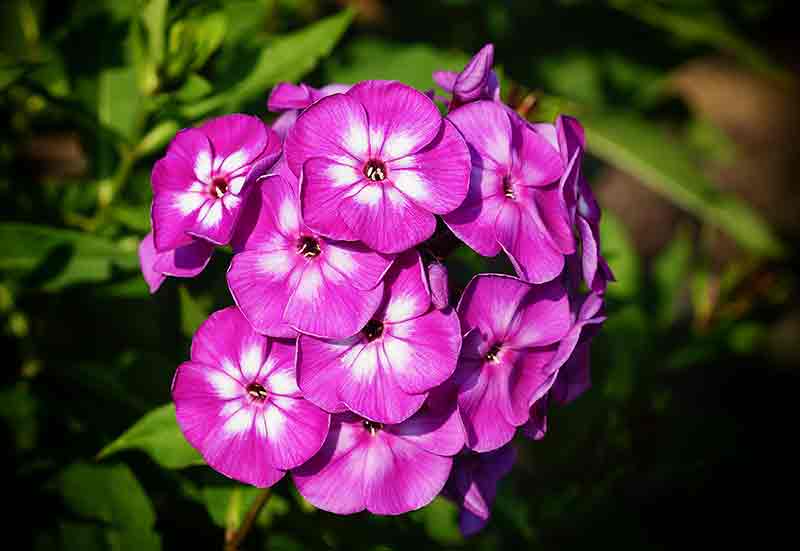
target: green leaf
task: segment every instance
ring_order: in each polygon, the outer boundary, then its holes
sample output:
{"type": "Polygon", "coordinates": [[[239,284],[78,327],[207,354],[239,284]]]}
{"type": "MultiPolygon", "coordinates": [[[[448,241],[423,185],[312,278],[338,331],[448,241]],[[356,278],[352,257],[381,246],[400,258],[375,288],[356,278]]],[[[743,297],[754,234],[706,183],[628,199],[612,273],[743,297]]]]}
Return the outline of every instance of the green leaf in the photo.
{"type": "Polygon", "coordinates": [[[262,50],[251,72],[232,89],[182,107],[179,111],[182,115],[190,119],[198,119],[220,110],[229,111],[237,111],[243,103],[260,95],[265,97],[268,89],[279,82],[291,82],[297,80],[314,68],[322,57],[327,56],[352,21],[354,14],[353,10],[347,9],[335,15],[321,20],[298,31],[278,37],[262,50]]]}
{"type": "Polygon", "coordinates": [[[680,12],[680,6],[659,6],[657,2],[634,0],[611,0],[610,4],[614,7],[630,14],[653,26],[667,31],[689,44],[709,45],[733,54],[754,69],[761,71],[775,78],[788,82],[792,76],[771,60],[769,55],[754,45],[746,38],[736,33],[732,27],[726,22],[717,10],[703,9],[699,5],[689,12],[680,12]]]}
{"type": "Polygon", "coordinates": [[[155,461],[163,467],[174,469],[204,464],[202,457],[186,440],[181,432],[176,420],[174,404],[167,404],[149,412],[117,439],[99,452],[98,459],[105,458],[122,450],[137,449],[145,452],[155,461]]]}
{"type": "Polygon", "coordinates": [[[279,37],[263,49],[252,71],[229,92],[224,94],[224,100],[227,110],[234,111],[245,101],[260,95],[265,95],[268,89],[279,82],[294,82],[314,68],[322,57],[327,56],[348,27],[355,13],[348,9],[337,14],[321,20],[298,31],[279,37]]]}
{"type": "Polygon", "coordinates": [[[469,60],[469,56],[459,51],[441,50],[424,44],[406,45],[373,38],[357,39],[339,55],[326,64],[325,69],[328,80],[332,82],[353,83],[368,79],[389,79],[398,80],[419,89],[428,89],[434,86],[431,75],[434,70],[447,70],[460,71],[469,60]]]}
{"type": "Polygon", "coordinates": [[[610,296],[622,298],[632,298],[639,292],[641,280],[641,266],[627,229],[611,212],[604,212],[601,221],[602,253],[611,267],[616,278],[616,282],[609,284],[608,291],[610,296]]]}
{"type": "Polygon", "coordinates": [[[687,288],[688,278],[691,262],[693,243],[688,226],[679,229],[675,236],[666,248],[655,260],[653,266],[653,278],[658,296],[657,317],[662,324],[668,325],[674,321],[677,311],[681,292],[687,288]]]}
{"type": "Polygon", "coordinates": [[[149,206],[142,205],[136,206],[123,203],[110,207],[110,213],[114,219],[130,229],[139,232],[147,233],[151,230],[150,210],[149,206]]]}
{"type": "Polygon", "coordinates": [[[98,117],[101,123],[117,132],[123,137],[130,141],[133,137],[137,120],[142,106],[141,97],[139,93],[138,80],[136,69],[132,67],[113,68],[102,71],[98,77],[97,106],[98,117]]]}
{"type": "Polygon", "coordinates": [[[141,11],[143,24],[147,32],[148,38],[148,47],[150,59],[158,66],[163,61],[165,53],[166,25],[168,0],[149,0],[141,11]]]}
{"type": "Polygon", "coordinates": [[[191,296],[188,290],[184,285],[179,286],[179,292],[181,312],[181,329],[185,336],[191,338],[200,326],[208,317],[208,311],[198,300],[191,296]]]}
{"type": "Polygon", "coordinates": [[[195,44],[194,48],[195,54],[189,68],[192,70],[199,70],[205,65],[209,58],[221,45],[225,37],[227,26],[227,19],[224,12],[213,12],[195,21],[194,26],[195,44]]]}
{"type": "Polygon", "coordinates": [[[176,100],[183,103],[192,102],[202,98],[209,94],[214,89],[208,80],[197,74],[191,72],[186,79],[183,85],[176,91],[174,96],[176,100]]]}
{"type": "Polygon", "coordinates": [[[781,255],[782,246],[768,225],[745,203],[734,197],[716,190],[695,166],[689,153],[677,143],[673,142],[659,129],[643,120],[628,114],[607,112],[586,114],[581,116],[587,135],[587,144],[591,152],[607,162],[637,176],[645,185],[707,222],[725,231],[742,245],[755,253],[768,256],[781,255]]]}
{"type": "MultiPolygon", "coordinates": [[[[160,537],[154,529],[156,517],[150,500],[128,467],[123,464],[105,465],[90,465],[78,463],[66,468],[58,477],[58,483],[64,502],[74,514],[87,519],[93,519],[104,528],[104,537],[107,548],[120,551],[156,551],[161,549],[160,537]]],[[[92,535],[85,533],[91,539],[92,535]]]]}
{"type": "Polygon", "coordinates": [[[121,245],[97,236],[75,231],[22,223],[0,223],[0,239],[5,244],[0,255],[0,271],[7,271],[14,275],[26,277],[28,286],[50,291],[57,290],[73,284],[105,281],[111,277],[113,265],[128,269],[138,269],[138,258],[134,247],[121,245]]]}
{"type": "Polygon", "coordinates": [[[167,120],[160,123],[148,132],[139,143],[135,150],[136,156],[143,156],[152,154],[158,152],[166,146],[173,138],[180,128],[179,124],[175,121],[171,120],[167,120]]]}
{"type": "Polygon", "coordinates": [[[422,509],[409,513],[412,519],[423,524],[428,535],[432,540],[442,545],[450,545],[462,543],[464,540],[460,532],[458,520],[459,518],[459,509],[454,503],[441,497],[437,497],[434,501],[422,509]]]}

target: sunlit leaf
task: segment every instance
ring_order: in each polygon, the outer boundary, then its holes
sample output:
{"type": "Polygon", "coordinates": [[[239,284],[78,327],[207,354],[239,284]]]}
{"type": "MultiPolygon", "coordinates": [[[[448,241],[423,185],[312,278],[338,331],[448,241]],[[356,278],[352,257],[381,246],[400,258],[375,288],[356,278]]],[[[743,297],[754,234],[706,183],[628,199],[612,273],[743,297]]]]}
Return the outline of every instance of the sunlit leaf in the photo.
{"type": "Polygon", "coordinates": [[[23,223],[0,224],[0,239],[4,244],[4,249],[0,257],[0,271],[6,271],[18,276],[24,276],[28,285],[40,287],[44,290],[53,291],[76,283],[97,282],[110,279],[114,265],[127,269],[138,269],[138,259],[135,248],[124,247],[104,238],[75,231],[23,223]]]}
{"type": "Polygon", "coordinates": [[[694,164],[686,150],[668,138],[665,133],[645,121],[627,113],[592,113],[580,117],[587,131],[587,143],[591,152],[609,163],[633,174],[652,189],[707,222],[722,229],[745,247],[756,253],[773,256],[781,253],[782,246],[768,225],[743,201],[715,189],[694,164]]]}
{"type": "Polygon", "coordinates": [[[107,446],[98,454],[98,458],[104,458],[123,450],[136,449],[146,452],[152,459],[164,467],[173,469],[204,464],[201,456],[186,440],[180,430],[175,415],[175,408],[173,404],[167,404],[149,412],[112,443],[107,446]]]}
{"type": "Polygon", "coordinates": [[[321,58],[329,54],[352,20],[354,12],[348,9],[306,27],[300,30],[277,38],[262,50],[252,71],[232,89],[185,107],[180,111],[189,118],[199,118],[224,106],[226,111],[236,111],[242,103],[261,95],[265,100],[269,88],[279,82],[297,80],[315,67],[321,58]]]}
{"type": "Polygon", "coordinates": [[[398,80],[422,90],[434,88],[431,73],[436,70],[448,70],[457,71],[461,70],[470,57],[462,52],[437,49],[425,44],[406,45],[373,38],[365,38],[354,41],[335,58],[325,65],[325,70],[329,80],[334,82],[353,83],[368,79],[383,79],[398,80]]]}
{"type": "Polygon", "coordinates": [[[601,220],[602,253],[611,267],[616,277],[616,282],[609,284],[608,291],[612,297],[632,298],[638,291],[641,283],[641,267],[639,258],[634,248],[627,229],[614,214],[605,212],[601,220]]]}
{"type": "Polygon", "coordinates": [[[181,312],[181,328],[183,333],[188,337],[192,337],[199,327],[208,317],[208,312],[204,305],[190,294],[188,290],[184,285],[179,286],[179,292],[181,312]]]}

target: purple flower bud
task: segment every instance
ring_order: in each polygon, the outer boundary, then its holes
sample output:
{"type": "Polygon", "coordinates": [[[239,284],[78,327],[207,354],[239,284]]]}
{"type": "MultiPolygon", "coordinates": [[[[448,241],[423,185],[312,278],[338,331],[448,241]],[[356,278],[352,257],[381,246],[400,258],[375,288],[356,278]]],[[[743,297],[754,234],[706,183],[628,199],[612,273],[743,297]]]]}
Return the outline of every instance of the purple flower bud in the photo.
{"type": "Polygon", "coordinates": [[[488,521],[496,495],[498,481],[509,473],[516,459],[516,452],[510,443],[498,449],[487,453],[477,453],[465,451],[456,456],[452,472],[444,490],[443,494],[457,503],[461,509],[459,522],[460,530],[465,537],[469,537],[481,531],[488,521]]]}
{"type": "Polygon", "coordinates": [[[485,99],[500,102],[499,82],[496,74],[492,69],[494,58],[494,48],[493,44],[487,44],[471,59],[460,73],[445,71],[434,71],[433,80],[443,89],[452,94],[450,109],[454,109],[469,102],[485,99]]]}
{"type": "Polygon", "coordinates": [[[428,266],[428,277],[431,294],[431,300],[435,309],[443,309],[449,306],[449,286],[447,269],[444,264],[435,261],[428,266]]]}

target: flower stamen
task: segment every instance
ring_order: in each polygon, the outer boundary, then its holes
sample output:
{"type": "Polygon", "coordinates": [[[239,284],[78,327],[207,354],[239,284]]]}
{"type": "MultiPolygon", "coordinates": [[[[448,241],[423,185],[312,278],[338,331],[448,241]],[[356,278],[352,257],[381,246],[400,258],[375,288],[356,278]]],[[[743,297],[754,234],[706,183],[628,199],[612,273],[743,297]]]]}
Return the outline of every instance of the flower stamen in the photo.
{"type": "Polygon", "coordinates": [[[364,428],[373,436],[379,431],[383,429],[383,424],[367,420],[364,420],[363,423],[364,428]]]}
{"type": "Polygon", "coordinates": [[[503,179],[502,183],[503,187],[503,193],[505,197],[514,200],[515,198],[515,192],[511,181],[510,176],[506,175],[503,179]]]}
{"type": "Polygon", "coordinates": [[[226,179],[221,177],[217,177],[212,181],[211,188],[211,194],[216,198],[222,198],[227,191],[228,183],[226,179]]]}
{"type": "Polygon", "coordinates": [[[362,330],[362,334],[366,337],[368,341],[372,341],[378,338],[382,335],[383,329],[383,323],[380,321],[372,319],[366,325],[362,330]]]}
{"type": "Polygon", "coordinates": [[[309,236],[303,236],[298,240],[297,247],[297,253],[309,259],[318,256],[321,252],[320,245],[316,238],[309,236]]]}
{"type": "Polygon", "coordinates": [[[363,172],[368,179],[372,181],[382,181],[386,179],[386,166],[382,161],[375,159],[371,159],[366,164],[363,172]]]}
{"type": "Polygon", "coordinates": [[[491,363],[499,363],[499,354],[501,350],[500,344],[495,344],[490,347],[488,352],[485,357],[485,360],[491,363]]]}
{"type": "Polygon", "coordinates": [[[245,388],[249,396],[253,401],[262,402],[268,397],[268,393],[266,389],[260,384],[255,382],[250,384],[245,388]]]}

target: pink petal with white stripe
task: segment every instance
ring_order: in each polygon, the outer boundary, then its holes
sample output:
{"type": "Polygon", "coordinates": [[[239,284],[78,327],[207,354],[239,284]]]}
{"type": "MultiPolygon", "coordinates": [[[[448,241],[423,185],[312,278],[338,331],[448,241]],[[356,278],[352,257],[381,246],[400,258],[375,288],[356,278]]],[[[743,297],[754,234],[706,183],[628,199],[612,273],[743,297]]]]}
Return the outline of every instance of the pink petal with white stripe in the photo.
{"type": "Polygon", "coordinates": [[[305,223],[312,229],[330,238],[344,240],[356,240],[355,235],[344,222],[339,212],[340,203],[369,183],[358,168],[323,157],[316,157],[304,162],[301,180],[300,202],[305,223]]]}
{"type": "MultiPolygon", "coordinates": [[[[380,304],[383,293],[383,285],[379,284],[371,290],[363,291],[354,287],[349,278],[325,262],[312,262],[306,264],[301,274],[297,275],[297,283],[285,309],[283,319],[299,332],[320,337],[335,338],[342,338],[355,334],[368,322],[380,304]]],[[[328,246],[335,247],[330,242],[328,246]]]]}
{"type": "Polygon", "coordinates": [[[342,422],[356,417],[345,414],[333,416],[327,438],[319,452],[306,463],[292,471],[293,480],[300,494],[313,505],[324,510],[338,514],[351,514],[364,510],[367,505],[363,491],[364,463],[366,449],[360,445],[365,435],[361,426],[355,422],[342,422]]]}
{"type": "Polygon", "coordinates": [[[350,410],[368,419],[382,423],[399,423],[413,415],[422,405],[425,400],[426,394],[408,394],[399,387],[393,376],[393,370],[397,369],[387,358],[383,340],[377,340],[356,345],[354,357],[348,371],[343,373],[337,389],[338,396],[350,410]]]}
{"type": "Polygon", "coordinates": [[[501,105],[492,101],[483,100],[465,105],[448,114],[448,119],[455,125],[475,154],[472,161],[473,165],[484,170],[490,170],[506,173],[512,164],[512,125],[507,112],[501,105]]]}
{"type": "Polygon", "coordinates": [[[526,295],[533,289],[532,285],[511,276],[496,274],[481,274],[473,278],[466,287],[456,309],[462,321],[462,332],[464,333],[473,328],[478,328],[481,334],[488,338],[492,338],[497,341],[501,341],[509,334],[519,306],[526,295]]]}
{"type": "Polygon", "coordinates": [[[387,322],[396,323],[417,317],[428,311],[431,306],[431,298],[423,262],[420,255],[415,249],[402,254],[397,258],[385,279],[385,287],[386,299],[374,316],[387,322]]]}
{"type": "Polygon", "coordinates": [[[452,467],[452,458],[433,454],[401,438],[394,438],[387,432],[385,438],[373,438],[369,443],[364,463],[364,490],[367,509],[374,514],[397,515],[421,508],[430,503],[443,488],[452,467]]]}
{"type": "Polygon", "coordinates": [[[200,126],[199,130],[206,134],[213,145],[214,155],[214,170],[226,173],[232,173],[256,160],[266,149],[270,140],[275,138],[261,120],[253,116],[238,114],[233,114],[210,119],[200,126]]]}
{"type": "Polygon", "coordinates": [[[401,192],[415,203],[436,214],[445,214],[454,210],[462,204],[469,188],[470,170],[470,153],[463,138],[450,121],[444,120],[436,138],[421,150],[416,153],[387,163],[388,177],[401,192]]]}
{"type": "Polygon", "coordinates": [[[382,253],[397,253],[406,250],[430,237],[435,230],[436,224],[435,216],[414,203],[387,181],[370,183],[362,188],[350,198],[340,203],[339,211],[342,218],[354,235],[370,247],[382,253]]]}
{"type": "Polygon", "coordinates": [[[441,122],[441,117],[435,104],[426,96],[413,88],[395,81],[380,81],[374,80],[357,83],[345,94],[355,99],[364,107],[368,118],[370,156],[387,162],[414,153],[432,141],[437,135],[441,122]]]}
{"type": "Polygon", "coordinates": [[[507,254],[520,277],[533,283],[542,283],[556,278],[562,271],[565,263],[564,256],[555,246],[545,231],[537,210],[529,203],[506,202],[498,214],[495,224],[496,238],[507,254]]]}
{"type": "Polygon", "coordinates": [[[455,311],[451,310],[432,310],[421,316],[399,323],[387,323],[385,327],[384,347],[385,357],[391,366],[394,379],[398,386],[406,393],[413,394],[423,393],[440,384],[452,375],[455,370],[461,346],[460,324],[455,311]]]}
{"type": "Polygon", "coordinates": [[[301,114],[286,137],[284,149],[289,168],[299,178],[304,163],[309,159],[315,157],[325,157],[346,164],[359,167],[368,160],[369,142],[367,114],[362,105],[355,99],[345,94],[336,94],[320,100],[301,114]]]}
{"type": "Polygon", "coordinates": [[[511,324],[505,342],[516,348],[520,348],[549,345],[557,342],[565,336],[572,326],[569,301],[564,285],[558,281],[537,285],[533,285],[520,302],[517,311],[511,324]]]}
{"type": "Polygon", "coordinates": [[[468,194],[460,207],[442,217],[446,224],[456,236],[481,255],[486,256],[495,256],[500,252],[501,248],[495,236],[495,223],[498,214],[505,203],[505,199],[503,195],[503,173],[488,168],[484,169],[472,165],[468,194]]]}

